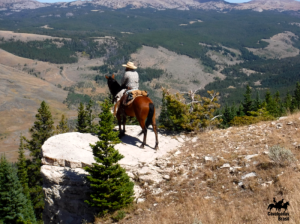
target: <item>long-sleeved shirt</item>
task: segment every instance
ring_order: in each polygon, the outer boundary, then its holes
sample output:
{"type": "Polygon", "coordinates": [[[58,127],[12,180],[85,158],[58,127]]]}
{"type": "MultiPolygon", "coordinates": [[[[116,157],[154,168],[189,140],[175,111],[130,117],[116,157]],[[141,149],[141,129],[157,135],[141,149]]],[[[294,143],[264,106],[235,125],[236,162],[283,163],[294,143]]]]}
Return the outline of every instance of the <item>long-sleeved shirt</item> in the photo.
{"type": "Polygon", "coordinates": [[[135,71],[126,71],[121,80],[121,84],[122,86],[127,78],[128,80],[127,87],[131,88],[129,89],[137,90],[139,87],[139,76],[137,72],[135,71]]]}

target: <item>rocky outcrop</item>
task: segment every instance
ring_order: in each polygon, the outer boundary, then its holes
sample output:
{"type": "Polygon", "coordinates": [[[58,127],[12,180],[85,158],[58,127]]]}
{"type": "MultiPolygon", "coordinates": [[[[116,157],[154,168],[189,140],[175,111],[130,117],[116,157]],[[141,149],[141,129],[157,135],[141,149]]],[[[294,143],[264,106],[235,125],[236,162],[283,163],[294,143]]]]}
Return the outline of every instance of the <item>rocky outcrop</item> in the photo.
{"type": "MultiPolygon", "coordinates": [[[[42,151],[43,155],[41,172],[44,180],[45,206],[43,217],[45,224],[52,223],[58,223],[71,224],[82,223],[82,220],[92,221],[96,211],[88,207],[83,201],[87,199],[86,194],[89,189],[85,179],[86,173],[82,168],[91,165],[94,161],[92,150],[89,144],[94,144],[99,138],[90,134],[85,134],[74,132],[54,136],[48,139],[43,146],[42,151]]],[[[128,174],[133,180],[138,179],[139,181],[157,183],[170,178],[169,174],[172,170],[168,162],[169,154],[176,155],[181,153],[178,149],[184,141],[183,137],[175,137],[159,134],[159,150],[155,151],[153,148],[155,144],[154,132],[150,129],[147,136],[148,145],[143,150],[138,147],[141,143],[143,136],[136,137],[140,130],[140,126],[126,126],[126,136],[122,138],[122,142],[114,147],[125,157],[118,162],[125,168],[128,174]]],[[[140,196],[142,189],[136,184],[135,189],[136,201],[140,202],[144,200],[140,196]]],[[[154,189],[154,191],[159,191],[159,189],[154,189]]]]}

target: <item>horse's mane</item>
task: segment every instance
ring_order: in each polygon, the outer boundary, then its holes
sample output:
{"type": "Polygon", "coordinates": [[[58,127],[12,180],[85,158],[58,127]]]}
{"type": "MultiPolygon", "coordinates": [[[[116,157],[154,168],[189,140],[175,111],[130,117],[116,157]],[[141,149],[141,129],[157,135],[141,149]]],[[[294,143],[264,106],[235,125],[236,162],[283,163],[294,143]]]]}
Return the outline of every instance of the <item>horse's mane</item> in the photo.
{"type": "Polygon", "coordinates": [[[109,77],[108,80],[108,86],[111,93],[114,97],[123,89],[125,89],[114,79],[115,80],[114,82],[112,77],[109,77]]]}

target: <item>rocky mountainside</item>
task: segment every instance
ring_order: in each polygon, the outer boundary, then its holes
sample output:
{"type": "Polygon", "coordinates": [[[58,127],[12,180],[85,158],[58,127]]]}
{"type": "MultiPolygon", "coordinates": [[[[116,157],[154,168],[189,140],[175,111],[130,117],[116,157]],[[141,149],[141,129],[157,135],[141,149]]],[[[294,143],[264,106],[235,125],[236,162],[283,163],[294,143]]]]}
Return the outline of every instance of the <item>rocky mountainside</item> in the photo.
{"type": "Polygon", "coordinates": [[[35,9],[48,6],[51,4],[43,3],[33,0],[0,0],[0,7],[2,7],[1,11],[2,10],[8,9],[13,10],[32,9],[35,9]]]}
{"type": "Polygon", "coordinates": [[[252,0],[252,1],[236,6],[236,9],[242,10],[251,9],[256,11],[271,10],[286,11],[290,10],[292,11],[296,11],[300,10],[300,2],[298,2],[294,0],[252,0]]]}
{"type": "Polygon", "coordinates": [[[92,0],[93,4],[98,5],[104,6],[117,9],[118,8],[123,8],[129,6],[133,8],[144,8],[149,7],[159,9],[177,9],[182,10],[195,9],[216,10],[231,9],[232,7],[231,5],[222,0],[218,1],[194,0],[162,0],[164,1],[156,0],[150,0],[152,1],[146,0],[113,0],[109,1],[105,0],[92,0]]]}
{"type": "MultiPolygon", "coordinates": [[[[246,10],[250,9],[261,12],[265,10],[292,11],[296,11],[300,10],[300,3],[295,0],[253,0],[247,3],[235,4],[229,3],[223,0],[109,0],[96,0],[86,1],[79,0],[69,3],[62,2],[60,3],[55,3],[55,5],[63,7],[74,6],[83,6],[87,4],[92,4],[95,6],[102,6],[114,9],[118,9],[127,7],[136,8],[154,8],[159,10],[168,9],[188,10],[191,9],[218,10],[219,11],[236,9],[237,10],[246,10]]],[[[12,10],[33,9],[50,6],[54,4],[43,3],[33,0],[0,0],[0,4],[1,10],[5,10],[9,9],[12,10]]]]}

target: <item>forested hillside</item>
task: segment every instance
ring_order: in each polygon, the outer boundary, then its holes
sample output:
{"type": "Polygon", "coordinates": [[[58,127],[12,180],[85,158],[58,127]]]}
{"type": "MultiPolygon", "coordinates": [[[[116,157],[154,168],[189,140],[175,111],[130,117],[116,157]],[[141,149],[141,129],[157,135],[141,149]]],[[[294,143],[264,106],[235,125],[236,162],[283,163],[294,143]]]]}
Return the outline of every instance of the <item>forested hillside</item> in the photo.
{"type": "MultiPolygon", "coordinates": [[[[287,30],[300,37],[300,29],[297,25],[300,19],[292,14],[275,12],[232,11],[225,13],[210,11],[193,10],[187,11],[167,10],[159,11],[152,9],[126,9],[113,10],[101,7],[95,8],[91,5],[85,7],[70,6],[66,8],[58,8],[54,6],[32,10],[25,10],[9,15],[4,12],[0,14],[0,29],[18,32],[27,32],[67,38],[71,38],[71,41],[47,41],[41,42],[33,41],[26,43],[12,40],[8,41],[1,41],[0,47],[14,54],[24,57],[56,63],[73,63],[77,61],[76,52],[84,52],[91,58],[105,56],[105,65],[96,69],[100,75],[115,72],[122,70],[121,64],[130,59],[130,55],[140,49],[143,45],[155,47],[161,46],[171,51],[194,58],[199,59],[201,65],[205,67],[207,72],[219,71],[227,77],[223,80],[218,79],[205,87],[206,91],[212,89],[220,91],[221,103],[229,102],[229,103],[241,101],[240,93],[245,83],[249,83],[251,87],[262,90],[269,87],[272,93],[278,90],[283,91],[282,96],[299,79],[297,71],[298,63],[298,56],[279,60],[275,59],[266,59],[256,56],[245,48],[263,48],[268,46],[268,42],[262,41],[287,30]],[[218,66],[219,63],[214,60],[208,54],[209,50],[225,56],[230,55],[243,62],[236,65],[226,65],[218,66]],[[104,36],[112,36],[116,38],[114,44],[97,45],[93,38],[104,36]],[[249,76],[241,71],[243,67],[257,72],[249,76]],[[241,55],[236,55],[231,51],[219,46],[227,47],[239,51],[241,55]],[[60,42],[62,46],[58,46],[53,42],[60,42]],[[237,89],[228,89],[229,85],[237,89]],[[260,86],[255,85],[259,80],[260,86]],[[47,25],[47,29],[41,28],[47,25]]],[[[299,49],[300,43],[297,39],[293,39],[293,46],[299,49]]],[[[166,77],[166,73],[162,77],[166,77]]]]}

